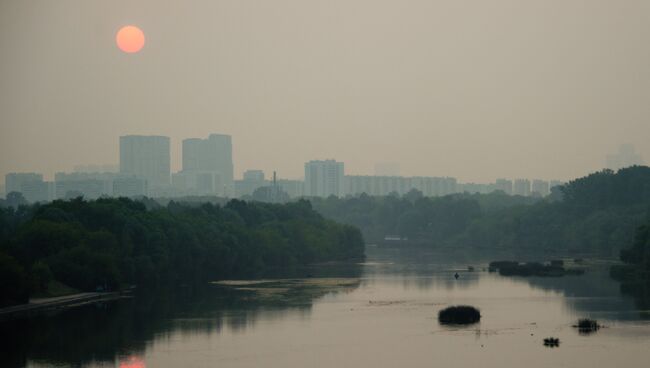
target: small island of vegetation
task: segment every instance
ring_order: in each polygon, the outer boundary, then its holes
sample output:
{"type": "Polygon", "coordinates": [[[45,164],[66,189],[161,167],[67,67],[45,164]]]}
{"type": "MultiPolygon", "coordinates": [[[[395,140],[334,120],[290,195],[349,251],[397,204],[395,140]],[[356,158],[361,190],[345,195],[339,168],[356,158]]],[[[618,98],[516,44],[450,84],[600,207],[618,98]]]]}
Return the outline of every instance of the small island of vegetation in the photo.
{"type": "Polygon", "coordinates": [[[579,319],[577,324],[572,326],[578,329],[579,333],[584,335],[589,334],[590,334],[599,330],[602,326],[595,320],[587,318],[581,318],[583,319],[579,319]]]}
{"type": "Polygon", "coordinates": [[[466,306],[462,305],[460,306],[454,306],[448,307],[440,311],[438,315],[438,319],[440,324],[447,325],[463,325],[472,324],[476,323],[480,321],[481,317],[480,311],[476,308],[471,306],[466,306]]]}

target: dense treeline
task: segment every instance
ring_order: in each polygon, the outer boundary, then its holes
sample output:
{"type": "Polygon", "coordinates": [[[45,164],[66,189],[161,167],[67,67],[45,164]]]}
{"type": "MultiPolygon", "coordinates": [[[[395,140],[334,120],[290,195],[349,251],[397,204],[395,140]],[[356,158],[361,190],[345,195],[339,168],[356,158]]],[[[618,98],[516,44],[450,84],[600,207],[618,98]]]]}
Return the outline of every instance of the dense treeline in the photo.
{"type": "Polygon", "coordinates": [[[22,206],[15,210],[11,208],[0,208],[0,292],[2,305],[24,302],[30,294],[47,293],[52,282],[79,290],[92,291],[99,289],[114,290],[126,285],[154,285],[190,282],[249,274],[263,268],[281,267],[318,262],[363,257],[363,239],[358,229],[327,220],[312,209],[309,201],[300,201],[283,205],[255,203],[232,200],[223,207],[211,204],[189,205],[170,202],[167,206],[149,205],[123,198],[88,201],[79,198],[68,201],[55,201],[46,205],[22,206]]]}
{"type": "Polygon", "coordinates": [[[650,168],[637,166],[616,171],[606,170],[572,181],[558,188],[546,199],[539,199],[510,196],[500,192],[482,195],[459,194],[436,198],[424,198],[415,191],[402,196],[372,197],[366,195],[343,199],[332,198],[312,201],[315,209],[327,217],[360,227],[368,241],[379,242],[387,235],[398,235],[408,238],[410,242],[424,243],[436,246],[466,246],[491,249],[530,249],[542,251],[567,251],[594,252],[607,255],[615,255],[622,247],[631,242],[635,230],[646,218],[650,210],[650,168]]]}

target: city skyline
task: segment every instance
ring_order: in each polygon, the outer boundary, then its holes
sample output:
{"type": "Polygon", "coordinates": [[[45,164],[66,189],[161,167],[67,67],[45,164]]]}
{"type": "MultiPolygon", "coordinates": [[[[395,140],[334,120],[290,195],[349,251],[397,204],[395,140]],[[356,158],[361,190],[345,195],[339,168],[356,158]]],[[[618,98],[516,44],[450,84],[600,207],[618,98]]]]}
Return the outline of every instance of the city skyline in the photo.
{"type": "MultiPolygon", "coordinates": [[[[48,180],[40,173],[21,172],[5,174],[6,188],[2,188],[4,193],[20,192],[28,202],[38,202],[82,196],[88,199],[96,199],[103,196],[115,196],[138,197],[142,196],[176,198],[188,196],[213,196],[227,198],[280,201],[302,197],[357,196],[363,194],[382,196],[394,194],[404,195],[413,190],[420,191],[424,196],[435,197],[458,193],[488,193],[499,190],[509,195],[545,197],[551,193],[552,187],[560,185],[562,181],[519,178],[512,179],[500,178],[488,183],[460,182],[457,178],[437,176],[400,176],[400,164],[393,161],[375,164],[375,175],[361,175],[345,172],[345,163],[334,159],[312,160],[304,163],[304,177],[299,179],[279,178],[275,169],[271,180],[267,180],[264,170],[246,168],[241,179],[235,179],[232,155],[233,147],[231,135],[212,133],[206,138],[189,138],[182,141],[182,169],[173,173],[171,169],[170,138],[165,136],[124,135],[119,137],[120,165],[103,164],[76,165],[73,172],[57,172],[52,180],[48,180]]],[[[639,164],[642,160],[631,145],[621,145],[617,154],[607,156],[607,163],[615,162],[621,167],[639,164]]]]}
{"type": "Polygon", "coordinates": [[[535,2],[524,6],[509,0],[482,2],[428,1],[409,2],[337,1],[326,6],[282,0],[260,5],[260,12],[251,12],[248,4],[196,0],[190,5],[167,1],[65,2],[39,2],[37,14],[29,1],[0,1],[0,48],[5,51],[0,68],[0,176],[13,171],[38,171],[50,176],[79,164],[116,163],[117,152],[110,138],[126,134],[157,134],[173,137],[171,170],[179,170],[181,140],[219,131],[236,137],[235,167],[275,169],[286,177],[300,178],[304,161],[319,158],[334,158],[345,161],[349,172],[370,175],[376,162],[400,162],[402,175],[452,176],[468,182],[487,182],[499,177],[538,177],[565,180],[601,169],[604,155],[615,150],[619,143],[632,143],[643,157],[650,157],[648,110],[650,23],[642,14],[650,13],[648,2],[599,2],[586,7],[582,2],[535,2]],[[147,36],[147,45],[137,54],[126,54],[115,46],[115,32],[127,22],[138,24],[147,36]],[[192,8],[193,18],[177,17],[192,8]]]}
{"type": "MultiPolygon", "coordinates": [[[[513,180],[520,178],[526,178],[531,180],[538,179],[550,181],[561,181],[565,182],[604,169],[617,169],[627,166],[622,162],[615,167],[612,167],[611,161],[613,156],[620,155],[621,150],[631,150],[633,155],[629,165],[636,164],[646,165],[645,157],[636,146],[628,143],[613,145],[599,157],[600,165],[595,169],[578,174],[573,177],[564,178],[558,177],[546,177],[539,175],[526,176],[520,175],[493,175],[484,180],[471,180],[438,172],[434,169],[421,168],[414,172],[402,170],[405,165],[401,162],[395,161],[380,161],[372,163],[362,171],[350,170],[350,166],[354,167],[345,158],[320,156],[310,157],[299,163],[298,167],[302,168],[305,162],[313,160],[324,160],[333,159],[345,162],[347,175],[374,176],[438,177],[453,177],[465,183],[492,183],[503,178],[509,178],[513,180]],[[393,171],[397,170],[400,175],[377,175],[379,166],[385,171],[385,166],[390,166],[393,171]]],[[[7,173],[41,173],[46,180],[53,180],[56,173],[61,172],[93,172],[93,168],[106,172],[119,170],[120,160],[119,144],[116,148],[116,162],[76,162],[65,168],[40,171],[35,169],[15,170],[9,170],[5,172],[0,172],[0,177],[4,178],[7,173]]],[[[170,144],[170,173],[178,173],[183,171],[183,144],[187,141],[203,140],[196,137],[188,137],[181,139],[175,139],[171,137],[157,134],[149,135],[128,134],[118,136],[117,138],[126,136],[157,137],[169,138],[170,144]]],[[[246,151],[237,144],[232,144],[233,179],[241,179],[246,171],[254,168],[269,173],[274,171],[283,172],[277,168],[285,166],[278,163],[265,168],[260,165],[254,165],[246,167],[237,164],[237,152],[246,151]]],[[[283,173],[283,177],[289,179],[304,179],[304,170],[297,170],[293,168],[287,172],[298,174],[287,174],[283,173]]],[[[204,135],[230,136],[231,135],[211,132],[204,135]]]]}
{"type": "MultiPolygon", "coordinates": [[[[4,193],[19,192],[30,202],[36,202],[80,196],[93,200],[102,196],[118,196],[137,197],[142,196],[176,198],[187,196],[209,196],[278,201],[302,197],[355,196],[363,194],[382,196],[394,194],[404,195],[413,190],[420,191],[424,196],[435,197],[458,193],[489,193],[500,190],[509,195],[544,197],[550,195],[552,188],[563,183],[559,180],[546,180],[538,178],[498,178],[487,183],[463,182],[454,177],[442,176],[400,175],[400,164],[396,162],[376,163],[374,175],[361,175],[345,171],[345,163],[334,159],[312,160],[304,163],[304,177],[297,179],[279,178],[273,169],[272,181],[267,179],[263,169],[244,169],[241,179],[234,179],[232,136],[212,132],[207,138],[189,138],[182,141],[182,169],[175,172],[171,170],[171,138],[164,136],[125,135],[119,137],[120,165],[104,164],[76,165],[73,172],[56,172],[53,181],[48,180],[40,173],[19,172],[5,175],[6,187],[2,187],[4,193]]],[[[606,168],[614,170],[644,163],[633,145],[620,145],[617,152],[606,156],[606,168]]]]}

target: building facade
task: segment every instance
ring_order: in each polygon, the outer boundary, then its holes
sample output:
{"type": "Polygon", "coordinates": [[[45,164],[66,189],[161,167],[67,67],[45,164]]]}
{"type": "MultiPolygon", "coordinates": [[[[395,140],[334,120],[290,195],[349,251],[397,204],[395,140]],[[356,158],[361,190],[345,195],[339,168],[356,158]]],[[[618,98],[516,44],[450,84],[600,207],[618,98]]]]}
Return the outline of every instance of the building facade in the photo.
{"type": "Polygon", "coordinates": [[[215,187],[212,194],[228,197],[235,196],[234,179],[234,170],[232,154],[232,140],[230,135],[212,134],[206,139],[192,138],[183,140],[182,147],[183,156],[182,159],[182,174],[198,176],[197,181],[198,182],[207,177],[207,173],[212,173],[213,179],[219,177],[218,183],[219,187],[215,187]],[[193,173],[203,173],[201,174],[191,174],[193,173]]]}
{"type": "Polygon", "coordinates": [[[344,163],[333,160],[316,160],[305,163],[305,184],[304,188],[306,197],[325,197],[334,196],[341,197],[345,195],[344,172],[344,163]]]}
{"type": "Polygon", "coordinates": [[[130,135],[120,137],[120,173],[124,175],[132,175],[147,180],[148,187],[169,186],[170,182],[170,138],[162,136],[147,136],[130,135]]]}
{"type": "Polygon", "coordinates": [[[420,191],[425,196],[442,196],[458,192],[460,188],[455,178],[443,177],[412,177],[390,176],[376,176],[350,175],[345,177],[346,187],[346,194],[355,196],[363,193],[374,196],[383,196],[395,193],[402,196],[412,190],[420,191]]]}
{"type": "Polygon", "coordinates": [[[548,181],[540,180],[541,179],[536,179],[532,181],[531,194],[540,196],[544,197],[550,194],[550,186],[548,181]]]}
{"type": "Polygon", "coordinates": [[[116,197],[139,197],[148,195],[147,180],[142,178],[139,178],[135,176],[122,176],[115,178],[112,182],[112,195],[116,197]]]}
{"type": "Polygon", "coordinates": [[[512,180],[501,178],[503,179],[497,179],[495,183],[495,190],[503,191],[505,193],[509,195],[512,195],[513,191],[513,184],[512,180]]]}
{"type": "Polygon", "coordinates": [[[530,181],[527,179],[516,179],[514,182],[513,190],[513,194],[516,195],[525,196],[529,196],[530,194],[530,181]]]}

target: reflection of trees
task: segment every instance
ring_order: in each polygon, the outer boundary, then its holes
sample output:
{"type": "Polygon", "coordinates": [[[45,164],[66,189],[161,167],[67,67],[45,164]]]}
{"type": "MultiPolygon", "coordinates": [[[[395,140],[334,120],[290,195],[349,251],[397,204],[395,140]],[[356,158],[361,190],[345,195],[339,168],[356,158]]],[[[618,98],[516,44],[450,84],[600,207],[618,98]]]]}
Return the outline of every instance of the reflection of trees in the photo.
{"type": "MultiPolygon", "coordinates": [[[[62,311],[53,315],[43,315],[28,319],[11,321],[0,324],[0,343],[4,347],[1,359],[4,367],[24,367],[28,361],[40,362],[70,366],[82,366],[97,362],[114,362],[118,355],[143,353],[148,343],[155,339],[168,338],[174,333],[193,335],[219,333],[225,328],[237,331],[242,331],[254,325],[259,318],[270,319],[282,318],[292,314],[309,314],[314,300],[334,290],[325,289],[319,290],[292,291],[294,297],[269,299],[257,298],[248,293],[217,286],[207,286],[199,288],[185,288],[152,293],[142,293],[134,297],[113,302],[86,306],[62,311]]],[[[325,271],[311,270],[315,277],[332,272],[338,267],[323,267],[325,271]]],[[[359,275],[359,267],[349,268],[346,273],[359,275]]]]}
{"type": "MultiPolygon", "coordinates": [[[[475,287],[483,273],[462,271],[468,265],[474,265],[479,272],[491,260],[500,259],[541,260],[553,258],[545,253],[498,254],[481,252],[450,252],[418,248],[394,248],[370,247],[365,253],[370,264],[364,268],[364,281],[371,284],[378,277],[384,283],[396,283],[407,289],[413,287],[421,289],[443,288],[447,289],[475,287]],[[457,268],[460,279],[454,280],[453,274],[457,268]]],[[[639,310],[650,310],[650,287],[644,288],[638,285],[620,284],[610,277],[607,266],[595,266],[581,276],[549,277],[508,277],[512,281],[529,285],[535,288],[564,295],[566,305],[578,314],[587,314],[596,318],[624,320],[639,319],[639,310]],[[622,295],[634,296],[634,302],[629,298],[622,295]]],[[[641,318],[650,318],[642,313],[641,318]]]]}
{"type": "Polygon", "coordinates": [[[640,310],[640,317],[644,319],[650,319],[650,283],[646,282],[621,282],[620,287],[621,293],[628,295],[634,298],[635,303],[636,307],[640,310]]]}
{"type": "Polygon", "coordinates": [[[535,288],[552,292],[560,293],[566,297],[564,301],[569,308],[577,313],[584,313],[594,317],[619,320],[629,320],[638,319],[637,309],[631,299],[622,296],[619,284],[610,277],[606,267],[596,267],[587,271],[584,275],[578,276],[550,277],[514,277],[510,279],[526,283],[535,288]],[[625,313],[633,310],[635,313],[625,313]]]}
{"type": "Polygon", "coordinates": [[[479,272],[467,272],[468,265],[474,265],[478,263],[476,258],[468,257],[466,253],[450,253],[437,251],[424,248],[410,247],[398,248],[378,247],[376,248],[367,248],[366,253],[367,259],[373,261],[364,266],[363,275],[367,283],[372,283],[374,279],[381,278],[383,283],[396,283],[406,289],[413,288],[424,290],[435,288],[453,289],[458,288],[464,289],[474,286],[478,283],[479,272]],[[458,280],[453,277],[456,271],[460,276],[458,280]]]}

